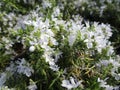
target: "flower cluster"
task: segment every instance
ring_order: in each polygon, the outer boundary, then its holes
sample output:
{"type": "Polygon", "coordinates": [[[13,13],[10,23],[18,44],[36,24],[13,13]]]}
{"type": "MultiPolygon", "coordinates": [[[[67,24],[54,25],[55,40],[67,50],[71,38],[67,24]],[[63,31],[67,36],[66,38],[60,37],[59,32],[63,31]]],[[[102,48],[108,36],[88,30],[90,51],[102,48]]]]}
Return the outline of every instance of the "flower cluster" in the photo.
{"type": "MultiPolygon", "coordinates": [[[[51,90],[57,89],[61,90],[68,89],[68,90],[75,89],[85,90],[86,89],[102,90],[103,89],[110,90],[118,88],[120,77],[120,61],[119,56],[116,56],[114,52],[114,47],[113,49],[112,44],[109,40],[112,35],[112,30],[110,25],[102,23],[85,21],[80,15],[72,15],[70,19],[64,20],[64,4],[58,0],[58,4],[54,1],[50,0],[42,0],[40,5],[37,5],[36,8],[25,15],[10,13],[9,14],[3,13],[2,20],[2,26],[0,26],[0,55],[1,53],[0,60],[0,89],[9,90],[26,90],[26,88],[30,90],[43,90],[53,89],[51,90]]],[[[27,0],[22,0],[26,3],[34,5],[35,1],[27,0]]],[[[73,4],[77,4],[76,0],[73,4]]],[[[79,2],[83,2],[82,0],[79,0],[79,2]]],[[[88,2],[86,0],[84,2],[88,2]]],[[[20,0],[17,1],[20,2],[20,0]]]]}

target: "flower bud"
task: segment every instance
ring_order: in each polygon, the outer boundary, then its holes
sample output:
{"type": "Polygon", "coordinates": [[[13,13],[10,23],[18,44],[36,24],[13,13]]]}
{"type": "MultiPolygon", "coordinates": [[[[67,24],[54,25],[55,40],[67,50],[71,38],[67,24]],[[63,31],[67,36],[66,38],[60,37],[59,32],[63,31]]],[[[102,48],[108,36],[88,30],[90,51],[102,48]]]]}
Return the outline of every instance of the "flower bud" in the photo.
{"type": "Polygon", "coordinates": [[[29,50],[30,52],[34,52],[35,48],[35,46],[30,46],[29,50]]]}

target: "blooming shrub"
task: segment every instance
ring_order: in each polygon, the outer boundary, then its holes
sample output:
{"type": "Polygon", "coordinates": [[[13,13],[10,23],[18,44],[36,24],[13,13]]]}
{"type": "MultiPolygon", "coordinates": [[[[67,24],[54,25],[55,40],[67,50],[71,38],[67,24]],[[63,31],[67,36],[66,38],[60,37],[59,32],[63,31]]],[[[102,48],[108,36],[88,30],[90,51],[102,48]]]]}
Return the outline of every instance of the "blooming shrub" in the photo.
{"type": "Polygon", "coordinates": [[[119,39],[120,35],[120,1],[118,0],[69,0],[71,1],[66,1],[68,2],[64,4],[66,10],[64,11],[67,11],[64,16],[68,17],[69,14],[70,16],[76,14],[80,14],[83,18],[84,16],[84,20],[89,20],[93,22],[96,21],[101,23],[105,22],[103,23],[109,23],[112,27],[113,31],[111,32],[113,32],[113,36],[110,39],[110,41],[114,42],[114,47],[116,48],[115,52],[118,54],[120,54],[119,49],[120,51],[120,45],[119,47],[120,41],[120,37],[119,39]]]}
{"type": "MultiPolygon", "coordinates": [[[[104,23],[84,21],[80,15],[72,15],[70,19],[65,19],[66,17],[64,12],[64,8],[66,8],[62,2],[50,0],[42,0],[39,6],[35,4],[35,9],[31,10],[24,15],[12,12],[8,13],[4,12],[1,15],[0,19],[1,17],[0,24],[1,22],[0,31],[0,72],[0,89],[3,90],[57,90],[55,89],[62,90],[70,89],[77,90],[112,90],[114,89],[119,90],[120,78],[120,57],[114,53],[114,49],[111,42],[109,40],[112,35],[112,29],[110,25],[104,23]]],[[[23,0],[25,4],[28,1],[23,0]]]]}

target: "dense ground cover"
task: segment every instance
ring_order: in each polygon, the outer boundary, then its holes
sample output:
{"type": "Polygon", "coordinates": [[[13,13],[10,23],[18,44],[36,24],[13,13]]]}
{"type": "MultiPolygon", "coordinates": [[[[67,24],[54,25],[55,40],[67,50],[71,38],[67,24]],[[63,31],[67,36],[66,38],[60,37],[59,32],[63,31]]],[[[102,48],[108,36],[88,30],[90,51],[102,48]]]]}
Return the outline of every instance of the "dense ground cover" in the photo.
{"type": "Polygon", "coordinates": [[[0,89],[3,90],[57,90],[55,89],[62,90],[109,90],[119,90],[120,80],[120,59],[119,52],[115,50],[117,46],[118,49],[120,40],[118,36],[119,36],[119,25],[120,21],[119,12],[120,14],[119,7],[120,2],[116,0],[96,0],[98,1],[90,0],[30,0],[1,0],[0,3],[0,89]],[[114,15],[110,13],[115,12],[114,15]]]}

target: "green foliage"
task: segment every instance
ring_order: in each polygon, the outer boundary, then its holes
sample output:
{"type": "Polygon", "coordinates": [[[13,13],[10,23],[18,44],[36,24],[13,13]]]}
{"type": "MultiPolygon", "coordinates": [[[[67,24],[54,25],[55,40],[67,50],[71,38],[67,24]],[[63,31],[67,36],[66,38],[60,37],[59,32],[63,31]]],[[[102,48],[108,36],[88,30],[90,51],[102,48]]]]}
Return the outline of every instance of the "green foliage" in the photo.
{"type": "MultiPolygon", "coordinates": [[[[120,84],[118,76],[114,75],[119,75],[120,69],[119,63],[119,59],[113,51],[112,45],[115,47],[119,46],[120,40],[120,31],[119,33],[120,25],[120,10],[119,12],[120,6],[120,2],[115,1],[109,2],[105,0],[102,4],[100,0],[95,0],[81,1],[80,5],[77,5],[78,0],[45,0],[46,2],[43,0],[1,0],[0,3],[0,81],[0,89],[9,88],[12,90],[13,87],[16,90],[32,90],[31,87],[38,90],[66,90],[67,86],[61,86],[61,82],[62,84],[65,79],[69,87],[72,86],[72,90],[104,90],[106,86],[102,86],[101,83],[107,85],[115,86],[120,84]],[[105,5],[106,6],[101,13],[100,8],[105,5]],[[107,25],[100,23],[109,23],[112,27],[106,24],[107,25]],[[113,35],[110,39],[111,33],[111,28],[113,35]],[[99,23],[92,23],[97,20],[99,23]],[[90,23],[86,21],[86,20],[90,20],[90,23]],[[9,87],[1,86],[5,85],[9,87]],[[100,77],[101,81],[98,80],[100,77]],[[109,40],[111,40],[112,44],[111,43],[109,40]],[[79,82],[79,85],[76,84],[79,82]],[[71,44],[69,43],[74,42],[71,44]],[[79,16],[82,15],[82,17],[79,16]]],[[[119,54],[119,52],[116,53],[119,54]]]]}

